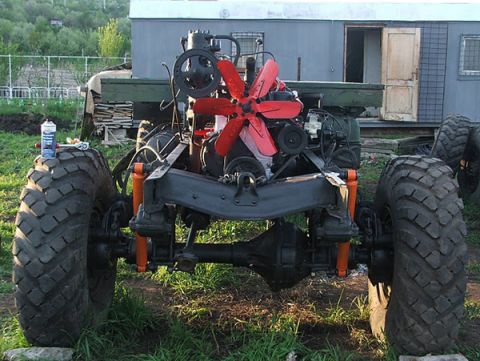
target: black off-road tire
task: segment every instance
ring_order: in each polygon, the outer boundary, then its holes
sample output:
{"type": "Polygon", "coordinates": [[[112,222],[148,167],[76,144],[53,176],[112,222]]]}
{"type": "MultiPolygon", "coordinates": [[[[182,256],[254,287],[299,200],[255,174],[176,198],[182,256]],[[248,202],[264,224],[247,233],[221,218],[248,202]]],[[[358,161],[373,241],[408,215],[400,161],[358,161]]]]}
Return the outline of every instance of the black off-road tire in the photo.
{"type": "Polygon", "coordinates": [[[89,228],[92,222],[98,221],[117,195],[107,164],[101,154],[94,150],[81,151],[77,150],[64,150],[59,152],[56,159],[47,160],[41,157],[37,158],[27,176],[28,182],[21,195],[21,203],[16,219],[16,229],[13,248],[14,261],[13,278],[15,285],[15,301],[19,314],[20,324],[28,341],[34,345],[45,346],[69,346],[80,336],[81,327],[88,321],[96,321],[99,317],[104,316],[113,297],[117,263],[113,261],[108,267],[97,268],[87,257],[87,247],[89,240],[89,228]]]}
{"type": "Polygon", "coordinates": [[[453,169],[454,174],[456,174],[467,144],[471,127],[471,120],[464,116],[456,114],[449,114],[443,121],[440,127],[431,151],[431,156],[442,160],[453,169]]]}
{"type": "Polygon", "coordinates": [[[465,241],[466,229],[462,214],[463,204],[457,193],[458,187],[451,170],[440,160],[426,156],[401,156],[390,161],[386,166],[381,176],[376,194],[375,207],[385,230],[392,233],[394,252],[392,279],[384,283],[374,284],[369,280],[369,297],[370,319],[372,331],[378,337],[386,336],[388,340],[398,351],[416,355],[446,351],[452,347],[458,334],[460,322],[463,315],[466,281],[465,267],[467,260],[467,250],[465,241]]]}
{"type": "Polygon", "coordinates": [[[150,132],[154,130],[156,126],[152,121],[148,120],[142,120],[139,125],[138,130],[137,128],[136,145],[136,150],[138,151],[141,147],[146,145],[148,140],[148,136],[150,132]]]}
{"type": "Polygon", "coordinates": [[[463,199],[468,199],[476,202],[480,202],[480,126],[471,130],[470,136],[457,174],[460,190],[460,194],[463,199]]]}
{"type": "MultiPolygon", "coordinates": [[[[175,135],[175,133],[167,126],[160,124],[155,124],[154,122],[146,120],[142,120],[140,123],[137,134],[136,145],[136,150],[139,151],[141,147],[148,146],[159,152],[165,147],[175,135]]],[[[139,160],[143,162],[152,163],[157,159],[153,153],[147,150],[139,153],[139,160]]]]}

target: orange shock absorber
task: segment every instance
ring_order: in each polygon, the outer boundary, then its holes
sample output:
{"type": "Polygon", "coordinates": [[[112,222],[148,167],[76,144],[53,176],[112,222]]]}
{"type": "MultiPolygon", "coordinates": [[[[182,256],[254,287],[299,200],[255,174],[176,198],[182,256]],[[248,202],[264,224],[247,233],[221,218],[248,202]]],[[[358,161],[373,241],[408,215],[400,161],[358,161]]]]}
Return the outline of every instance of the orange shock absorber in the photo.
{"type": "MultiPolygon", "coordinates": [[[[355,214],[356,201],[357,189],[358,183],[356,170],[349,169],[347,172],[347,178],[346,182],[348,191],[348,208],[352,222],[355,214]]],[[[350,241],[346,241],[348,242],[339,243],[338,247],[337,260],[337,273],[339,277],[346,277],[347,273],[348,265],[349,253],[350,241]]]]}
{"type": "MultiPolygon", "coordinates": [[[[144,183],[146,176],[144,170],[144,163],[134,163],[133,170],[133,211],[135,216],[137,215],[140,204],[143,203],[144,189],[143,190],[144,183]]],[[[136,258],[137,272],[146,272],[147,260],[147,238],[140,235],[136,232],[136,258]]]]}

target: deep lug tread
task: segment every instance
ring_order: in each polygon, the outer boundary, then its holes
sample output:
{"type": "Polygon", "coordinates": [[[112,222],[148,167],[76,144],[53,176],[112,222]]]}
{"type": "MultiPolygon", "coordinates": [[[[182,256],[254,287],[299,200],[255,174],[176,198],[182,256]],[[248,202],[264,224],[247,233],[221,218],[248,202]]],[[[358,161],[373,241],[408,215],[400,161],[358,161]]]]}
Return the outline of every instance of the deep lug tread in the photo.
{"type": "Polygon", "coordinates": [[[456,173],[459,167],[460,162],[463,156],[468,140],[471,128],[471,120],[464,116],[456,114],[449,114],[444,120],[441,125],[431,151],[431,156],[443,160],[456,173]]]}
{"type": "Polygon", "coordinates": [[[78,337],[89,306],[86,251],[90,216],[94,203],[101,207],[107,207],[116,194],[108,167],[102,155],[94,150],[81,151],[75,150],[64,150],[59,152],[56,159],[46,160],[41,157],[35,158],[34,167],[27,174],[28,182],[21,194],[21,204],[16,219],[16,230],[13,247],[14,263],[13,277],[15,285],[15,299],[21,325],[28,341],[36,345],[45,346],[67,346],[78,337]]]}
{"type": "Polygon", "coordinates": [[[465,267],[467,252],[465,241],[466,230],[462,215],[463,203],[458,197],[458,184],[452,176],[452,170],[438,159],[421,156],[403,156],[391,160],[383,171],[378,186],[375,204],[378,212],[383,212],[388,205],[393,219],[394,235],[394,275],[391,284],[391,294],[389,300],[383,303],[383,313],[387,307],[386,316],[377,321],[381,310],[378,305],[379,300],[372,284],[369,286],[372,329],[378,336],[384,331],[388,339],[399,351],[414,354],[422,354],[444,351],[452,347],[458,333],[460,321],[463,315],[463,307],[466,285],[465,267]]]}

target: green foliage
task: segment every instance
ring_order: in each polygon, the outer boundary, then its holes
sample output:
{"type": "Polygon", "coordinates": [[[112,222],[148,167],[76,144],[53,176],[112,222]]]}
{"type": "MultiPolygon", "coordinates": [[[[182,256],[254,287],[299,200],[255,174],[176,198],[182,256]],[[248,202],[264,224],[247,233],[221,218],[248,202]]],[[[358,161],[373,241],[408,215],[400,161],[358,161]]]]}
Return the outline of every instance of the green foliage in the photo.
{"type": "Polygon", "coordinates": [[[359,356],[355,354],[342,348],[341,346],[337,345],[334,346],[329,344],[326,348],[315,353],[311,356],[310,360],[315,361],[350,361],[359,360],[359,356]]]}
{"type": "Polygon", "coordinates": [[[83,105],[83,101],[67,99],[69,100],[47,99],[34,100],[32,99],[0,99],[0,115],[7,115],[16,114],[24,112],[30,112],[43,114],[47,117],[52,117],[74,121],[77,116],[78,109],[83,105]]]}
{"type": "MultiPolygon", "coordinates": [[[[136,275],[139,279],[135,291],[124,285],[137,283],[123,274],[119,278],[125,282],[117,284],[115,301],[106,320],[99,327],[86,329],[75,346],[75,360],[130,361],[205,360],[286,360],[288,354],[290,360],[321,361],[398,360],[398,356],[392,347],[373,338],[368,328],[368,309],[365,294],[351,299],[348,292],[336,299],[327,292],[308,297],[313,301],[320,300],[326,307],[313,306],[298,313],[295,309],[304,302],[302,292],[296,296],[296,291],[271,295],[267,292],[258,292],[264,285],[258,276],[246,271],[234,271],[231,266],[213,265],[201,265],[195,275],[177,273],[172,275],[160,270],[153,277],[156,284],[148,280],[149,274],[136,275]],[[212,296],[221,299],[231,296],[242,300],[242,292],[251,293],[245,303],[256,308],[255,302],[262,303],[270,298],[283,300],[284,308],[273,307],[265,312],[250,311],[244,306],[249,315],[237,318],[238,310],[218,312],[214,303],[207,302],[212,296]],[[154,287],[166,287],[162,292],[155,293],[154,287]],[[149,297],[143,298],[142,291],[149,297]]],[[[15,228],[14,221],[20,192],[26,181],[25,176],[39,150],[32,147],[39,137],[0,132],[0,155],[2,160],[0,171],[0,234],[2,241],[0,256],[0,302],[11,289],[11,242],[15,228]]],[[[265,222],[213,222],[209,228],[199,233],[199,242],[225,242],[247,239],[266,229],[265,222]]],[[[8,102],[0,103],[0,114],[34,109],[51,114],[72,114],[76,108],[75,103],[63,102],[8,102]]],[[[28,346],[16,319],[10,316],[0,316],[0,353],[6,349],[28,346]]],[[[112,166],[132,145],[110,147],[100,146],[97,140],[91,144],[103,152],[112,166]]],[[[466,302],[466,322],[478,324],[480,307],[477,300],[472,299],[466,302]]],[[[375,183],[382,166],[374,162],[365,164],[361,170],[375,183]]],[[[480,348],[461,346],[460,351],[470,360],[480,360],[480,348]]],[[[478,219],[478,212],[471,206],[467,219],[469,226],[478,219]]],[[[187,230],[177,226],[179,240],[184,241],[187,230]]],[[[469,272],[478,272],[478,263],[470,263],[469,272]]],[[[121,261],[120,272],[125,271],[126,265],[121,261]]],[[[298,217],[292,217],[291,221],[302,222],[298,217]]],[[[64,139],[64,133],[59,135],[59,139],[64,139]]],[[[8,4],[14,0],[4,0],[8,4]]]]}
{"type": "Polygon", "coordinates": [[[460,348],[459,352],[461,352],[468,360],[473,361],[480,361],[480,347],[476,346],[478,347],[466,347],[460,348]]]}
{"type": "Polygon", "coordinates": [[[467,266],[467,271],[473,274],[480,274],[480,263],[474,262],[470,262],[467,266]]]}
{"type": "Polygon", "coordinates": [[[2,355],[4,351],[15,348],[28,347],[29,345],[24,336],[17,319],[14,317],[8,317],[0,320],[0,327],[1,331],[0,338],[0,355],[2,355]]]}
{"type": "MultiPolygon", "coordinates": [[[[0,43],[16,45],[15,53],[26,54],[55,55],[81,55],[96,56],[98,52],[98,34],[97,29],[106,25],[111,18],[118,19],[118,33],[123,39],[118,54],[123,55],[125,51],[129,51],[130,27],[130,22],[128,18],[128,10],[129,0],[106,0],[103,8],[104,0],[1,0],[0,5],[0,43]],[[64,22],[61,27],[50,25],[50,21],[55,19],[64,22]]],[[[7,54],[12,53],[0,47],[0,54],[7,54]]]]}
{"type": "MultiPolygon", "coordinates": [[[[3,59],[0,62],[0,84],[8,84],[10,79],[9,80],[10,67],[11,69],[11,79],[13,83],[15,81],[22,66],[24,62],[12,62],[10,66],[8,59],[3,59]]],[[[11,54],[13,55],[17,53],[18,49],[18,44],[14,44],[10,42],[8,43],[3,42],[0,38],[0,54],[11,54]]]]}
{"type": "Polygon", "coordinates": [[[158,322],[153,316],[152,311],[146,307],[143,298],[135,292],[121,284],[117,284],[115,294],[114,301],[110,309],[106,320],[96,328],[91,328],[85,329],[75,346],[75,351],[76,359],[86,361],[103,359],[114,359],[124,351],[130,349],[130,342],[136,337],[140,337],[146,332],[155,328],[158,322]]]}
{"type": "Polygon", "coordinates": [[[478,319],[480,319],[480,302],[477,301],[467,300],[465,302],[465,317],[471,320],[478,319]]]}
{"type": "Polygon", "coordinates": [[[479,218],[480,210],[480,206],[475,202],[470,200],[466,200],[465,203],[464,214],[464,218],[468,226],[468,230],[467,239],[468,242],[474,245],[480,245],[480,216],[479,218]]]}
{"type": "Polygon", "coordinates": [[[118,23],[118,19],[110,19],[108,23],[104,26],[99,28],[99,55],[103,57],[116,57],[122,55],[125,45],[125,37],[119,32],[118,23]]]}

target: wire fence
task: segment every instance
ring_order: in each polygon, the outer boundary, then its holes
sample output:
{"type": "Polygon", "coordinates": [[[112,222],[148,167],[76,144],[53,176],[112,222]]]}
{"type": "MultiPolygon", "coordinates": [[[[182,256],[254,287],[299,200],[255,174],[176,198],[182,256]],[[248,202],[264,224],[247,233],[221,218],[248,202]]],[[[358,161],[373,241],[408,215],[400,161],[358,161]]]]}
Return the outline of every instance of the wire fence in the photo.
{"type": "Polygon", "coordinates": [[[88,80],[93,75],[107,67],[130,61],[130,58],[124,57],[110,57],[72,56],[49,56],[27,55],[0,55],[0,98],[31,98],[38,99],[61,98],[78,98],[80,95],[80,89],[88,80]]]}

